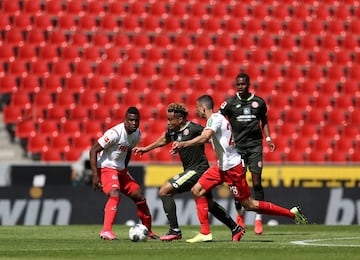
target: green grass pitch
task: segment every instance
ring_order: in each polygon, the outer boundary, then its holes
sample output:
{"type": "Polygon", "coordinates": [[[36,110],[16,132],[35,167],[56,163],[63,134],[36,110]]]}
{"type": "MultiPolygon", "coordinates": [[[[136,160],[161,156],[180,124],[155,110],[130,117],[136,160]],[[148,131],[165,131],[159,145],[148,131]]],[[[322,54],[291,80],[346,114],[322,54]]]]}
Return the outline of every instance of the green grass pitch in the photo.
{"type": "MultiPolygon", "coordinates": [[[[186,260],[191,259],[220,259],[224,260],[231,259],[304,259],[360,259],[360,225],[345,226],[299,225],[264,226],[264,233],[260,236],[255,235],[252,226],[247,226],[247,232],[239,243],[232,242],[230,231],[223,226],[211,226],[214,242],[188,244],[185,240],[195,235],[200,230],[198,226],[182,226],[183,240],[168,242],[155,241],[139,242],[131,242],[128,237],[128,227],[123,225],[115,225],[113,231],[119,236],[119,240],[113,241],[100,240],[98,236],[101,225],[40,226],[0,226],[0,259],[123,259],[127,260],[140,259],[155,259],[159,260],[178,259],[186,260]]],[[[154,231],[163,235],[167,230],[168,226],[154,226],[154,231]]]]}

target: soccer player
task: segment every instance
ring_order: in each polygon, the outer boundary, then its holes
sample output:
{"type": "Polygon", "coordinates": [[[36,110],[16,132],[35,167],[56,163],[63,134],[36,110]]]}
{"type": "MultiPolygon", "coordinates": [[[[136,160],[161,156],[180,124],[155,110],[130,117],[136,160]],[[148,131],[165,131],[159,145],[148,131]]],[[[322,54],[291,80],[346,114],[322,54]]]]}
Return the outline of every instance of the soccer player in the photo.
{"type": "MultiPolygon", "coordinates": [[[[177,240],[182,238],[182,234],[178,224],[176,210],[176,206],[173,195],[189,191],[198,180],[203,173],[209,168],[209,165],[204,150],[204,145],[194,147],[187,148],[180,151],[180,158],[182,162],[184,171],[178,174],[173,177],[160,187],[159,194],[162,201],[164,210],[169,222],[170,229],[165,235],[160,237],[160,240],[167,241],[177,240]]],[[[201,134],[203,126],[187,120],[188,111],[185,105],[178,103],[171,103],[167,108],[168,130],[155,141],[145,147],[135,147],[133,150],[135,154],[142,154],[158,147],[162,147],[171,142],[179,140],[189,140],[201,134]]],[[[232,232],[232,241],[239,241],[241,237],[243,229],[230,217],[220,205],[213,200],[211,191],[203,197],[195,199],[196,207],[203,208],[197,212],[206,212],[206,217],[201,218],[201,228],[203,232],[211,235],[208,218],[208,210],[218,219],[226,225],[232,232]]]]}
{"type": "MultiPolygon", "coordinates": [[[[237,93],[232,97],[223,102],[220,108],[219,112],[228,118],[232,128],[236,147],[238,152],[240,153],[245,164],[245,170],[248,168],[251,174],[255,200],[264,200],[264,190],[261,181],[261,177],[263,166],[263,147],[262,140],[264,135],[265,139],[270,151],[274,151],[276,147],[272,141],[270,135],[270,129],[267,117],[267,107],[265,101],[260,97],[248,91],[251,84],[249,75],[245,73],[241,73],[236,76],[237,93]]],[[[255,234],[261,235],[263,232],[262,217],[261,213],[257,213],[255,218],[254,229],[255,234]]],[[[238,212],[237,223],[245,227],[243,218],[245,210],[241,205],[236,202],[235,206],[238,212]]]]}
{"type": "Polygon", "coordinates": [[[149,231],[149,239],[157,239],[158,237],[152,230],[152,220],[146,200],[143,195],[139,184],[133,178],[128,171],[127,167],[131,156],[131,149],[139,142],[141,135],[139,128],[140,120],[140,113],[136,107],[129,107],[126,112],[125,117],[125,121],[107,130],[92,147],[89,152],[90,158],[90,163],[92,174],[92,184],[93,188],[102,190],[108,197],[104,212],[104,221],[103,228],[99,234],[100,238],[106,240],[116,240],[117,236],[112,231],[112,227],[117,213],[117,209],[120,201],[121,192],[132,199],[136,205],[139,218],[149,231]]]}
{"type": "MultiPolygon", "coordinates": [[[[235,147],[230,123],[224,116],[219,113],[213,113],[214,102],[211,96],[207,95],[203,95],[197,99],[197,106],[198,114],[207,120],[206,126],[200,136],[190,140],[173,142],[171,153],[176,153],[188,147],[204,144],[211,139],[213,147],[218,159],[218,164],[213,166],[206,171],[192,188],[192,192],[196,198],[201,198],[208,192],[218,185],[227,182],[235,200],[239,202],[247,210],[254,211],[265,214],[283,216],[293,219],[298,223],[306,224],[307,220],[301,212],[299,207],[293,207],[291,210],[281,207],[270,202],[254,200],[251,196],[250,189],[247,183],[241,155],[237,151],[235,147]]],[[[201,232],[188,242],[201,242],[209,241],[211,237],[207,234],[201,232]]],[[[205,212],[198,212],[198,216],[205,216],[205,212]]],[[[196,209],[202,211],[202,207],[196,209]]]]}

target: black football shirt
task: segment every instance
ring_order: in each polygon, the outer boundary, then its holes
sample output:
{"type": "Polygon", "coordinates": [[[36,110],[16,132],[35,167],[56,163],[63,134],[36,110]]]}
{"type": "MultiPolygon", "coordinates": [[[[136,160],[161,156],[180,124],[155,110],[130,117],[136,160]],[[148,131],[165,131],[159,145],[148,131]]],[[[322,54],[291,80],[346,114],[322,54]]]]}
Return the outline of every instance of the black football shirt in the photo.
{"type": "Polygon", "coordinates": [[[219,112],[228,118],[232,127],[235,143],[238,148],[243,148],[252,147],[261,144],[263,136],[262,133],[262,126],[267,123],[267,107],[265,101],[260,97],[253,94],[247,99],[243,99],[237,94],[232,97],[226,100],[221,106],[219,112]]]}
{"type": "MultiPolygon", "coordinates": [[[[209,166],[205,153],[205,149],[204,145],[199,145],[197,146],[187,147],[180,150],[179,154],[183,165],[184,170],[194,170],[197,172],[204,172],[209,166]]],[[[188,121],[185,126],[178,131],[168,130],[166,133],[166,138],[168,142],[179,141],[185,141],[190,140],[202,134],[203,126],[189,121],[188,121]]]]}

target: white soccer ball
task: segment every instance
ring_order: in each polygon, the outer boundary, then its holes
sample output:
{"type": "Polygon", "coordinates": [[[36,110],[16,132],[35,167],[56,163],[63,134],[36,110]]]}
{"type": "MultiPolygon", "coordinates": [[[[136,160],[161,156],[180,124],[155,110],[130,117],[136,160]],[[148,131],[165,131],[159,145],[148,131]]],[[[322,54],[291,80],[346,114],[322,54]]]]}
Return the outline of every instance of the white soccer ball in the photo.
{"type": "Polygon", "coordinates": [[[136,224],[131,227],[130,226],[129,233],[129,237],[131,241],[136,242],[143,241],[147,241],[148,237],[148,235],[149,231],[148,231],[147,227],[141,224],[136,224]]]}

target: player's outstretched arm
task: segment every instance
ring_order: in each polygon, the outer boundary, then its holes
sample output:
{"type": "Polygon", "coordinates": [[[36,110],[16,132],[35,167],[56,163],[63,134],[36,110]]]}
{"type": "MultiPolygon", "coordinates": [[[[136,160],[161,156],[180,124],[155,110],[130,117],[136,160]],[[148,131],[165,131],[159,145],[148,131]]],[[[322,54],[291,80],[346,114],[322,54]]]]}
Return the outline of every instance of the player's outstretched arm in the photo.
{"type": "Polygon", "coordinates": [[[210,129],[204,129],[200,136],[198,136],[190,140],[181,142],[173,142],[172,146],[171,153],[176,153],[182,148],[200,145],[208,142],[212,136],[214,132],[210,129]]]}
{"type": "Polygon", "coordinates": [[[135,155],[142,155],[142,154],[150,151],[156,148],[161,147],[169,143],[167,141],[165,137],[166,136],[161,136],[154,142],[144,147],[135,147],[131,150],[133,151],[135,155]]]}

